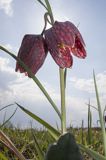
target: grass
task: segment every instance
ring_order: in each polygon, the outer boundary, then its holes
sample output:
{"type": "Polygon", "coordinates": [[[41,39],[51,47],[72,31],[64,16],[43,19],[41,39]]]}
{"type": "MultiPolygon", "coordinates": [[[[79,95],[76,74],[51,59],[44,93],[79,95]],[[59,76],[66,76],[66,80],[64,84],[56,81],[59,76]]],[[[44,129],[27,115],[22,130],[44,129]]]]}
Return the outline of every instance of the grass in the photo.
{"type": "MultiPolygon", "coordinates": [[[[22,130],[22,129],[4,127],[2,130],[3,130],[3,131],[10,139],[14,144],[19,151],[23,154],[26,159],[31,159],[35,157],[38,157],[37,151],[35,147],[35,144],[34,139],[32,135],[32,129],[26,129],[22,130]]],[[[39,130],[33,129],[33,132],[36,137],[37,140],[43,152],[46,152],[46,150],[48,146],[48,144],[53,142],[54,141],[52,137],[50,135],[46,130],[39,130]]],[[[11,159],[16,159],[14,154],[1,143],[0,144],[0,149],[1,153],[5,155],[7,158],[13,160],[11,159]]]]}
{"type": "MultiPolygon", "coordinates": [[[[38,158],[38,153],[35,146],[35,142],[33,137],[32,134],[32,128],[22,130],[22,129],[17,128],[13,128],[3,127],[3,131],[11,140],[15,145],[18,150],[23,154],[26,159],[36,159],[37,156],[38,158]]],[[[83,142],[85,146],[89,146],[89,149],[90,148],[94,150],[103,155],[103,149],[102,140],[101,129],[99,128],[92,128],[92,134],[93,140],[92,138],[92,143],[89,145],[88,136],[88,128],[84,128],[83,131],[83,142]]],[[[33,128],[33,132],[36,137],[37,140],[44,154],[45,153],[48,147],[48,145],[54,143],[52,142],[56,142],[55,141],[47,131],[43,129],[42,130],[34,129],[33,128]]],[[[12,159],[16,160],[17,159],[15,155],[6,147],[1,143],[0,144],[0,153],[6,157],[7,157],[8,160],[12,160],[12,159]]],[[[77,143],[81,144],[82,138],[82,128],[69,128],[68,130],[75,135],[75,136],[77,143]]],[[[91,160],[91,159],[84,151],[83,153],[84,159],[87,160],[91,160]]]]}

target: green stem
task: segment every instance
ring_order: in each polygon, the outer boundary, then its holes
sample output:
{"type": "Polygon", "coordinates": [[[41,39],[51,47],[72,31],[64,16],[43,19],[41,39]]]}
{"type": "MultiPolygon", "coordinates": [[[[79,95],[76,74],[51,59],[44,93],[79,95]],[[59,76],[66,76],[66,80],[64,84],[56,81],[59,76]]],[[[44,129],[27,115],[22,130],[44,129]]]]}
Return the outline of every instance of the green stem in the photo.
{"type": "Polygon", "coordinates": [[[50,103],[53,107],[55,111],[56,111],[60,118],[61,120],[61,115],[59,110],[58,109],[58,108],[47,92],[43,86],[37,78],[35,75],[34,77],[34,75],[28,67],[17,57],[12,53],[6,49],[4,47],[0,46],[0,49],[5,52],[9,54],[11,56],[17,61],[18,61],[20,65],[24,68],[33,80],[41,90],[44,94],[50,103]]]}
{"type": "Polygon", "coordinates": [[[60,84],[61,98],[61,124],[62,134],[66,132],[66,113],[65,100],[65,87],[64,74],[64,70],[60,68],[59,70],[60,72],[60,84]]]}
{"type": "MultiPolygon", "coordinates": [[[[66,72],[64,72],[64,70],[60,68],[59,67],[60,79],[60,85],[61,99],[61,126],[62,134],[66,132],[66,114],[65,99],[65,89],[66,83],[65,85],[66,81],[66,72]]],[[[50,16],[52,26],[54,23],[54,19],[52,11],[50,4],[48,0],[45,0],[46,5],[48,9],[48,12],[50,16]]]]}
{"type": "Polygon", "coordinates": [[[44,24],[45,22],[43,30],[41,34],[43,36],[45,30],[47,25],[48,19],[47,17],[49,14],[47,11],[44,15],[44,24]]]}
{"type": "Polygon", "coordinates": [[[50,4],[48,0],[45,0],[46,6],[47,6],[48,12],[49,13],[52,25],[54,24],[54,19],[52,11],[50,4]]]}

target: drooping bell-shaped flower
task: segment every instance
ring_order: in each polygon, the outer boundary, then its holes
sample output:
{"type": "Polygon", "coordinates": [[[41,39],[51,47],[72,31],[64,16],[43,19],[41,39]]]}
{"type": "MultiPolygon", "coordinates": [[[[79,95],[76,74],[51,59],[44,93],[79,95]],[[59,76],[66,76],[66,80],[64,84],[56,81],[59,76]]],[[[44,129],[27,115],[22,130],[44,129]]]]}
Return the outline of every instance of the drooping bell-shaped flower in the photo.
{"type": "MultiPolygon", "coordinates": [[[[18,53],[18,58],[20,58],[29,68],[32,72],[34,75],[37,72],[44,62],[45,59],[47,54],[47,48],[43,37],[41,36],[43,35],[25,35],[22,41],[22,43],[18,53]]],[[[22,66],[21,68],[21,66],[17,61],[16,67],[16,71],[18,71],[18,70],[22,73],[24,73],[25,72],[27,76],[27,73],[26,72],[22,66]]]]}
{"type": "Polygon", "coordinates": [[[64,22],[58,22],[56,21],[53,26],[49,29],[45,31],[45,39],[49,50],[56,63],[62,68],[69,68],[71,67],[73,63],[73,59],[71,53],[72,53],[76,56],[80,58],[85,58],[86,56],[85,44],[83,39],[79,31],[76,26],[72,23],[68,21],[64,22]]]}

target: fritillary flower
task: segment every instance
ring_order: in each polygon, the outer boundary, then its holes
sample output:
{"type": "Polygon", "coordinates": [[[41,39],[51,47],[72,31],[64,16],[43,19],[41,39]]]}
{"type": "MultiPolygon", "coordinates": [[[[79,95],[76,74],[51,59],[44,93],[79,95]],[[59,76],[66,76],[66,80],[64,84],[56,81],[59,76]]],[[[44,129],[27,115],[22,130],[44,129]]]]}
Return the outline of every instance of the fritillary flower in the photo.
{"type": "MultiPolygon", "coordinates": [[[[47,54],[47,49],[44,39],[41,35],[25,35],[22,41],[22,43],[18,53],[18,58],[20,58],[29,68],[32,72],[33,74],[37,74],[36,73],[42,65],[43,64],[47,54]]],[[[18,69],[21,73],[26,72],[23,67],[22,68],[18,62],[17,61],[16,67],[16,71],[18,71],[18,69]]],[[[27,73],[26,74],[27,76],[27,73]]]]}
{"type": "Polygon", "coordinates": [[[71,53],[72,53],[76,56],[80,58],[85,58],[86,56],[85,44],[83,39],[79,31],[76,26],[72,23],[68,21],[64,22],[58,22],[56,21],[53,26],[49,29],[45,31],[45,38],[48,48],[49,51],[56,63],[62,68],[69,68],[71,67],[73,63],[73,59],[71,53]]]}

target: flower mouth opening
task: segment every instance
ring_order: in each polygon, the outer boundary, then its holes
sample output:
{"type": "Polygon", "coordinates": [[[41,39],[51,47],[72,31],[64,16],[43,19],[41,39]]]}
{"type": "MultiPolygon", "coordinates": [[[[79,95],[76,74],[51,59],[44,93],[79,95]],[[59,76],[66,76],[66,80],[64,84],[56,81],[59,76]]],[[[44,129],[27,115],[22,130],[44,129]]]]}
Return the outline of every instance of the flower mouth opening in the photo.
{"type": "Polygon", "coordinates": [[[64,55],[66,53],[70,53],[71,51],[71,50],[70,46],[66,45],[62,43],[61,43],[57,45],[60,53],[62,53],[64,55]]]}

